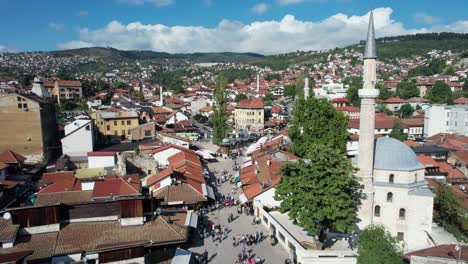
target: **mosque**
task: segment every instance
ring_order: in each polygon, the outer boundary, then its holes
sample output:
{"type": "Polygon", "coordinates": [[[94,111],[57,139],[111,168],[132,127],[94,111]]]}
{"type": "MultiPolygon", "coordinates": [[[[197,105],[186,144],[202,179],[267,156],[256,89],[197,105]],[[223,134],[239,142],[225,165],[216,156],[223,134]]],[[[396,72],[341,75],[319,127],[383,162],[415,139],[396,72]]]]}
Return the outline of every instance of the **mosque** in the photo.
{"type": "Polygon", "coordinates": [[[403,242],[404,251],[415,250],[432,246],[431,239],[434,194],[428,188],[428,184],[424,179],[424,166],[418,162],[415,154],[407,145],[393,138],[382,138],[374,139],[375,116],[375,106],[379,91],[376,87],[377,80],[376,71],[377,54],[374,27],[373,13],[371,10],[369,22],[367,40],[364,53],[363,88],[359,90],[359,96],[361,100],[359,149],[358,160],[360,182],[364,186],[362,202],[358,212],[359,221],[358,226],[362,229],[369,225],[382,225],[394,236],[403,242]]]}

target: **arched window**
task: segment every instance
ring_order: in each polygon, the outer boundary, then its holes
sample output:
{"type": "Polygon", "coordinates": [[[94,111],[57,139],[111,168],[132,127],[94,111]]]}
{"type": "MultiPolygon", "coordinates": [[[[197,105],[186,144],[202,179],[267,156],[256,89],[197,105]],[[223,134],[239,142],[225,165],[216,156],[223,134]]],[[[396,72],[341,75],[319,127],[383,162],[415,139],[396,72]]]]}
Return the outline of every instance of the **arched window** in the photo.
{"type": "Polygon", "coordinates": [[[380,206],[378,205],[376,207],[375,205],[374,213],[375,218],[376,217],[380,217],[380,206]]]}
{"type": "Polygon", "coordinates": [[[399,218],[400,220],[404,220],[406,216],[406,210],[403,208],[402,207],[399,211],[399,218]]]}
{"type": "Polygon", "coordinates": [[[394,174],[390,174],[389,177],[389,183],[394,183],[394,174]]]}
{"type": "Polygon", "coordinates": [[[393,198],[393,194],[394,193],[390,192],[388,193],[387,194],[387,202],[392,202],[393,198]]]}

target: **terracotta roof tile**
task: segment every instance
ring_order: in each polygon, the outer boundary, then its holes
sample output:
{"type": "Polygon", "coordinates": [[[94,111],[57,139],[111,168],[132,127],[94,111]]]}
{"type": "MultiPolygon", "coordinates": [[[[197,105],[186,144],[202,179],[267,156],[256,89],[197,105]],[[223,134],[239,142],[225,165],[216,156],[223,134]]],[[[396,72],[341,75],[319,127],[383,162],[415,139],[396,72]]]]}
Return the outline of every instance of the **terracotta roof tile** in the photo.
{"type": "Polygon", "coordinates": [[[195,189],[189,184],[181,183],[182,184],[173,185],[164,187],[152,193],[154,198],[163,199],[162,204],[166,204],[173,202],[177,202],[182,201],[186,204],[207,201],[207,198],[199,191],[195,189]]]}
{"type": "Polygon", "coordinates": [[[94,187],[92,194],[93,198],[100,198],[116,196],[133,196],[140,195],[140,182],[138,176],[134,177],[124,176],[126,177],[106,177],[101,181],[96,181],[94,187]]]}
{"type": "Polygon", "coordinates": [[[73,204],[77,203],[88,202],[92,200],[92,191],[68,191],[66,192],[44,193],[38,193],[36,200],[34,204],[36,206],[50,205],[59,204],[73,204]]]}
{"type": "Polygon", "coordinates": [[[254,98],[251,99],[246,99],[240,100],[236,107],[239,108],[260,109],[263,109],[264,107],[264,103],[262,99],[254,98]]]}
{"type": "MultiPolygon", "coordinates": [[[[412,256],[429,257],[434,257],[438,258],[456,260],[459,254],[458,255],[458,251],[455,250],[455,245],[441,245],[433,247],[424,249],[418,251],[410,252],[406,254],[405,255],[405,259],[410,260],[412,256]]],[[[468,261],[468,246],[464,245],[463,245],[461,249],[461,260],[464,261],[468,261]]]]}
{"type": "Polygon", "coordinates": [[[29,262],[33,261],[42,262],[47,262],[54,254],[54,253],[58,232],[53,232],[51,233],[36,234],[34,235],[20,236],[16,239],[14,247],[5,249],[0,249],[1,254],[22,252],[30,250],[34,252],[25,259],[29,262]]]}
{"type": "Polygon", "coordinates": [[[19,228],[19,225],[13,224],[11,220],[7,220],[2,217],[0,219],[0,241],[8,241],[13,239],[16,235],[19,228]]]}
{"type": "Polygon", "coordinates": [[[80,81],[72,80],[59,80],[57,81],[59,86],[81,86],[81,82],[80,81]]]}
{"type": "Polygon", "coordinates": [[[15,164],[22,163],[27,159],[25,157],[15,152],[10,150],[7,150],[0,154],[0,162],[5,163],[11,163],[15,164]]]}
{"type": "Polygon", "coordinates": [[[38,183],[39,189],[40,187],[39,193],[49,193],[69,191],[81,191],[81,184],[74,176],[74,172],[55,172],[53,173],[44,173],[42,179],[38,183]]]}

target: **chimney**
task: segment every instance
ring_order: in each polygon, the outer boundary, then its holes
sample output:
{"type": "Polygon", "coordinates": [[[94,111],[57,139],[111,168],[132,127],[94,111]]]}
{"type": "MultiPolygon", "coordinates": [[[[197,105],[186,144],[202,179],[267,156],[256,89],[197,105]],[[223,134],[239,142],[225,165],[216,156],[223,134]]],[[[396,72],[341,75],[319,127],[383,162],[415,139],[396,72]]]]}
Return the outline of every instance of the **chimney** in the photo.
{"type": "Polygon", "coordinates": [[[159,91],[160,101],[160,105],[162,108],[163,104],[163,89],[161,85],[159,91]]]}
{"type": "Polygon", "coordinates": [[[259,92],[260,86],[259,88],[260,84],[259,76],[257,73],[257,84],[256,91],[259,92]]]}
{"type": "Polygon", "coordinates": [[[304,97],[306,100],[309,96],[309,90],[310,92],[309,83],[309,78],[305,78],[304,83],[304,97]]]}

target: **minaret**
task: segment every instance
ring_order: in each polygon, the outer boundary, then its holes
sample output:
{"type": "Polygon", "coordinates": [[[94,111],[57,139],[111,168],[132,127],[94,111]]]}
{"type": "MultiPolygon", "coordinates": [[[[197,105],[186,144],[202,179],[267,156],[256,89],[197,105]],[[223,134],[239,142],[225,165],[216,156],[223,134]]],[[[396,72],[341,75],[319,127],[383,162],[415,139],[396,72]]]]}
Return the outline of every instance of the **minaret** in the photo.
{"type": "Polygon", "coordinates": [[[259,92],[260,90],[260,83],[259,76],[257,73],[257,82],[256,91],[259,92]]]}
{"type": "Polygon", "coordinates": [[[363,192],[364,196],[361,201],[361,205],[359,209],[358,216],[361,221],[358,225],[362,228],[372,223],[373,213],[373,201],[374,197],[373,176],[374,142],[375,114],[375,100],[379,94],[379,90],[375,88],[376,84],[376,58],[377,60],[373,15],[373,11],[371,11],[369,21],[367,39],[363,59],[364,59],[363,74],[363,88],[358,91],[359,97],[361,98],[360,123],[358,164],[359,170],[358,174],[361,183],[364,187],[363,192]]]}
{"type": "Polygon", "coordinates": [[[43,98],[47,98],[51,97],[50,93],[44,87],[42,79],[39,77],[35,77],[31,91],[31,92],[39,97],[43,98]]]}
{"type": "Polygon", "coordinates": [[[310,95],[309,80],[309,78],[305,78],[304,83],[304,98],[307,99],[310,95]]]}
{"type": "Polygon", "coordinates": [[[162,107],[164,105],[163,100],[163,89],[161,85],[159,89],[160,103],[160,107],[162,107]]]}

